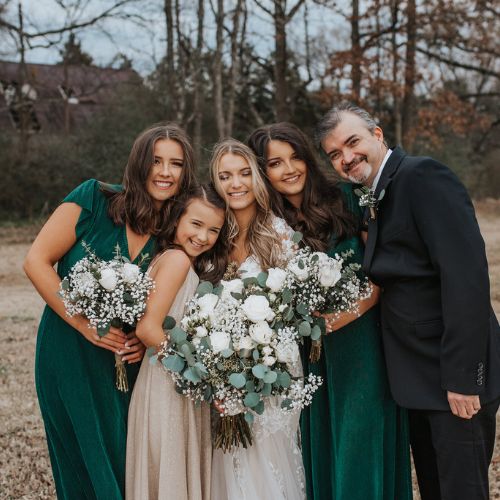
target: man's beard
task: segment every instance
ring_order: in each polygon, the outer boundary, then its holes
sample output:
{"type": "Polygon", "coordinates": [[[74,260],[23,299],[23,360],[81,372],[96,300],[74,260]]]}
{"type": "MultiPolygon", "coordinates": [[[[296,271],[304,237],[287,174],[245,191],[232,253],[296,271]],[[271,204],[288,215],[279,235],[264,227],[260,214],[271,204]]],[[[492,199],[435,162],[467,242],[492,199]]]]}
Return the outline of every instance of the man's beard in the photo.
{"type": "Polygon", "coordinates": [[[358,184],[364,184],[368,180],[372,173],[373,167],[367,161],[367,156],[361,156],[356,158],[345,167],[347,168],[343,170],[350,182],[358,184]],[[364,161],[366,165],[355,175],[348,173],[359,164],[364,161]]]}

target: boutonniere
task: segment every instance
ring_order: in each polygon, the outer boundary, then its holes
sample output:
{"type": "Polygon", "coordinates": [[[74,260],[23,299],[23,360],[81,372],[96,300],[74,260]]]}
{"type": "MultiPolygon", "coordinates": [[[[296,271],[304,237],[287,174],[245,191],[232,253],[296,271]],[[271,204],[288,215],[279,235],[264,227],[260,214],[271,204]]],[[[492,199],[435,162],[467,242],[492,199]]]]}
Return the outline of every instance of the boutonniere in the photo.
{"type": "Polygon", "coordinates": [[[382,200],[385,194],[385,190],[383,190],[379,193],[378,197],[375,197],[375,192],[371,189],[365,186],[355,189],[354,192],[359,198],[359,205],[362,207],[368,207],[370,214],[370,220],[376,220],[376,215],[380,201],[382,200]]]}

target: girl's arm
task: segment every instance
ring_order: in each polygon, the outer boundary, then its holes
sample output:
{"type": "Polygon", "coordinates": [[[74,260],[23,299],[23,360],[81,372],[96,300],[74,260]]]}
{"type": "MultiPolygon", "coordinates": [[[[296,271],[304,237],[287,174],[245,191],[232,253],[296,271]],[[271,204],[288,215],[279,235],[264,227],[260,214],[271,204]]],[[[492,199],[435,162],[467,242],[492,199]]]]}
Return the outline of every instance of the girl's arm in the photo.
{"type": "Polygon", "coordinates": [[[87,319],[81,316],[68,316],[63,302],[58,293],[61,280],[54,268],[55,264],[73,247],[77,240],[75,230],[82,208],[74,203],[62,203],[54,212],[43,227],[33,243],[25,259],[23,267],[25,272],[41,296],[51,309],[92,343],[109,350],[116,352],[123,348],[126,340],[125,336],[121,330],[112,327],[105,337],[99,337],[95,328],[90,327],[87,319]]]}
{"type": "Polygon", "coordinates": [[[371,295],[365,299],[358,301],[358,312],[346,312],[338,314],[320,314],[325,319],[326,323],[326,332],[328,333],[339,330],[348,324],[357,319],[370,309],[379,301],[380,293],[380,288],[370,282],[372,289],[371,295]]]}
{"type": "Polygon", "coordinates": [[[189,257],[181,250],[171,250],[162,255],[157,262],[150,276],[155,280],[155,288],[148,298],[146,310],[144,315],[138,323],[136,329],[136,336],[148,347],[153,346],[157,346],[165,340],[165,334],[163,328],[163,323],[171,308],[177,295],[185,280],[191,265],[189,257]]]}

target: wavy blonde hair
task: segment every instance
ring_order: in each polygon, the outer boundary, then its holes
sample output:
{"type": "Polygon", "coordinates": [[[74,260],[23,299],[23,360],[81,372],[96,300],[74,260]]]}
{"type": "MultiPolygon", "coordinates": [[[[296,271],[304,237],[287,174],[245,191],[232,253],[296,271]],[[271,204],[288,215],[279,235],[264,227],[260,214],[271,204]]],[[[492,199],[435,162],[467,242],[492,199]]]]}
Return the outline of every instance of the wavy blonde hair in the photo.
{"type": "Polygon", "coordinates": [[[219,142],[214,146],[210,163],[210,177],[219,195],[226,200],[227,208],[227,217],[229,228],[229,248],[233,250],[235,241],[240,229],[233,211],[229,207],[229,199],[221,184],[218,173],[221,160],[223,156],[229,153],[242,157],[248,164],[252,174],[252,187],[256,201],[256,215],[251,221],[246,235],[245,246],[249,253],[257,258],[261,266],[266,270],[272,267],[276,267],[282,264],[282,239],[273,226],[273,219],[274,215],[271,209],[271,203],[270,196],[258,167],[257,158],[248,146],[243,143],[232,138],[228,138],[219,142]]]}

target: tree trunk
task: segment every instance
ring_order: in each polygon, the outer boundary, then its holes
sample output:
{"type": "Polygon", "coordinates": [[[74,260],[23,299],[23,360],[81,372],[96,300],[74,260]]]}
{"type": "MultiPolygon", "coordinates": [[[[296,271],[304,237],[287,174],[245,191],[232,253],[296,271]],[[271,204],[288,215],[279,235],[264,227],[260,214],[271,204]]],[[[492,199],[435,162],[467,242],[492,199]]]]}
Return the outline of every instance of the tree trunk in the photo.
{"type": "Polygon", "coordinates": [[[223,105],[222,60],[222,56],[224,41],[223,37],[224,23],[224,0],[217,0],[216,25],[216,49],[214,59],[214,93],[215,115],[218,133],[220,139],[225,136],[225,123],[223,105]]]}
{"type": "Polygon", "coordinates": [[[359,0],[353,0],[352,3],[351,32],[351,57],[352,61],[351,66],[352,94],[352,99],[355,103],[359,103],[361,92],[361,80],[362,76],[361,67],[362,50],[359,29],[359,0]]]}
{"type": "MultiPolygon", "coordinates": [[[[400,86],[398,79],[398,74],[399,58],[396,29],[394,28],[391,41],[392,43],[392,72],[393,94],[394,101],[393,114],[395,141],[396,145],[402,145],[402,131],[401,108],[400,86]]],[[[392,23],[394,27],[398,24],[399,0],[392,0],[391,7],[392,23]]]]}
{"type": "Polygon", "coordinates": [[[173,11],[172,0],[164,0],[164,9],[166,24],[166,37],[167,41],[166,64],[166,90],[168,94],[167,99],[167,115],[171,114],[173,117],[176,113],[176,105],[177,101],[176,96],[176,81],[175,66],[174,31],[174,15],[173,11]]]}
{"type": "Polygon", "coordinates": [[[202,132],[203,112],[202,108],[203,96],[203,75],[202,60],[203,36],[204,14],[204,0],[198,0],[198,16],[197,41],[195,59],[195,77],[194,100],[193,106],[194,122],[194,126],[193,141],[196,165],[201,164],[201,152],[202,132]]]}
{"type": "Polygon", "coordinates": [[[275,63],[274,67],[275,89],[275,99],[276,117],[277,121],[287,121],[289,117],[287,102],[288,92],[286,76],[287,65],[286,42],[286,25],[285,0],[274,0],[275,48],[275,63]]]}
{"type": "Polygon", "coordinates": [[[411,151],[412,144],[411,133],[415,111],[414,100],[414,93],[416,70],[415,66],[416,44],[416,5],[415,0],[408,0],[407,5],[407,42],[406,51],[405,74],[405,81],[402,114],[403,143],[404,147],[411,151]]]}

